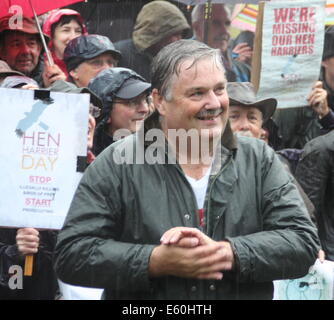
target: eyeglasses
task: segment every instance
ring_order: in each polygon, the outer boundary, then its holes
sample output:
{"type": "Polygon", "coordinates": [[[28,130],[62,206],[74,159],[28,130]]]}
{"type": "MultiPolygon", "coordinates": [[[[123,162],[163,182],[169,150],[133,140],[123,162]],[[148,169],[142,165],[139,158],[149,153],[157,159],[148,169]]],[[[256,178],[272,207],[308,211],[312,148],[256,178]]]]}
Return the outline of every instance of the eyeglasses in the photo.
{"type": "Polygon", "coordinates": [[[109,67],[115,67],[117,63],[116,60],[111,57],[107,59],[99,58],[95,58],[85,61],[86,63],[94,68],[101,68],[106,65],[109,67]]]}
{"type": "Polygon", "coordinates": [[[148,106],[149,105],[152,103],[152,99],[150,95],[148,96],[144,96],[143,95],[136,97],[137,98],[126,100],[128,99],[114,99],[114,101],[112,102],[122,104],[130,108],[136,108],[144,103],[144,104],[148,106]]]}
{"type": "Polygon", "coordinates": [[[95,118],[98,118],[101,114],[101,109],[91,103],[90,102],[89,113],[89,114],[95,118]]]}

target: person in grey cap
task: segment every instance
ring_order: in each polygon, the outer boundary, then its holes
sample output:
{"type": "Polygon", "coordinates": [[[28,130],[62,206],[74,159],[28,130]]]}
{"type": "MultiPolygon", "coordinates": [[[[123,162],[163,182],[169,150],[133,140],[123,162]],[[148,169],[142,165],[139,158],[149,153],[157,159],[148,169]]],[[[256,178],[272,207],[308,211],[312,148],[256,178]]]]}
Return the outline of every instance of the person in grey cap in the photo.
{"type": "Polygon", "coordinates": [[[97,35],[82,35],[70,41],[67,45],[64,52],[64,59],[69,76],[69,80],[79,87],[87,87],[90,80],[96,76],[101,71],[108,68],[116,66],[121,57],[121,53],[117,50],[115,48],[113,44],[108,37],[97,35]]]}
{"type": "MultiPolygon", "coordinates": [[[[232,131],[237,135],[263,139],[270,145],[271,137],[272,132],[267,132],[264,128],[265,123],[271,120],[276,110],[277,100],[273,98],[259,99],[256,96],[256,92],[252,83],[246,82],[231,82],[227,84],[227,90],[229,97],[230,108],[229,119],[232,131]]],[[[288,149],[284,149],[276,150],[285,160],[284,163],[288,164],[290,170],[293,174],[296,167],[303,149],[296,149],[290,148],[288,149]]]]}
{"type": "MultiPolygon", "coordinates": [[[[243,136],[265,140],[263,126],[263,124],[271,118],[276,110],[277,100],[273,98],[257,99],[254,87],[250,82],[231,82],[227,84],[227,92],[228,92],[230,108],[229,113],[229,119],[232,131],[238,136],[243,136]]],[[[289,173],[294,173],[296,167],[302,150],[292,149],[282,150],[277,152],[281,161],[285,164],[285,167],[289,173]],[[292,159],[298,159],[295,161],[292,159]]],[[[295,179],[294,181],[303,199],[311,219],[315,222],[315,208],[301,187],[295,179]]],[[[322,257],[321,252],[319,257],[322,257]]]]}
{"type": "MultiPolygon", "coordinates": [[[[258,138],[264,140],[271,146],[270,142],[272,139],[271,135],[275,132],[268,132],[264,127],[265,123],[270,122],[276,110],[277,100],[273,98],[261,99],[257,99],[255,89],[252,83],[248,82],[229,82],[227,85],[227,90],[229,97],[230,110],[229,113],[229,119],[232,131],[238,136],[244,136],[258,138]]],[[[279,150],[282,155],[285,158],[289,161],[289,168],[293,171],[296,166],[300,156],[301,150],[297,149],[279,150]]]]}
{"type": "Polygon", "coordinates": [[[264,122],[270,119],[273,115],[276,109],[277,104],[277,100],[272,98],[264,99],[260,100],[256,98],[255,90],[252,84],[248,82],[231,82],[227,84],[227,89],[229,97],[230,106],[229,117],[231,128],[237,135],[259,138],[261,138],[263,134],[262,126],[264,122]]]}
{"type": "Polygon", "coordinates": [[[118,129],[126,129],[129,134],[136,131],[140,123],[146,118],[149,113],[150,95],[150,91],[151,85],[143,78],[131,69],[123,68],[110,68],[100,72],[97,76],[90,81],[88,88],[92,91],[102,100],[103,108],[101,118],[97,126],[94,139],[93,152],[96,156],[108,146],[114,142],[113,136],[118,129]]]}
{"type": "Polygon", "coordinates": [[[0,84],[0,88],[13,88],[32,89],[38,89],[39,87],[37,82],[31,78],[25,76],[13,75],[5,78],[0,84]]]}
{"type": "Polygon", "coordinates": [[[5,61],[1,60],[0,61],[0,87],[3,88],[14,88],[33,89],[37,89],[38,87],[38,83],[33,79],[24,75],[24,74],[18,71],[13,70],[9,66],[5,61]]]}

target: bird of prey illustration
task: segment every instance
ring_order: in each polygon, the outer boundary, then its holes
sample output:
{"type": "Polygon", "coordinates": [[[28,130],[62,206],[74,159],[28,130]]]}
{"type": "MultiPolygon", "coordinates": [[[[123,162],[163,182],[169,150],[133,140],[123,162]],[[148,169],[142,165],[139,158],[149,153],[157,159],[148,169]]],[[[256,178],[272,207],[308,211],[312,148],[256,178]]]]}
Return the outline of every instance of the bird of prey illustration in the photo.
{"type": "MultiPolygon", "coordinates": [[[[27,130],[34,124],[38,122],[39,118],[43,113],[45,110],[52,102],[47,102],[39,100],[39,101],[32,105],[32,108],[30,112],[25,112],[25,117],[19,121],[15,130],[15,134],[16,133],[18,137],[22,137],[27,130]]],[[[49,127],[44,123],[39,121],[39,125],[42,129],[47,130],[49,127]]]]}

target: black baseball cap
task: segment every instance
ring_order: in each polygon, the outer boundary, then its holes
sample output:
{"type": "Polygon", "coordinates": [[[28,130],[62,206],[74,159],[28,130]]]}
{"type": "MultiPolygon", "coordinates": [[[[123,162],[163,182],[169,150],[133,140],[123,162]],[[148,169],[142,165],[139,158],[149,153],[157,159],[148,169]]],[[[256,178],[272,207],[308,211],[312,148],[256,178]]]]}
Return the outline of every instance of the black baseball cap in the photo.
{"type": "Polygon", "coordinates": [[[135,78],[131,78],[127,80],[126,80],[121,87],[114,95],[117,97],[121,99],[131,99],[136,97],[143,93],[151,88],[151,84],[140,80],[140,79],[135,78]]]}
{"type": "Polygon", "coordinates": [[[102,116],[104,120],[108,119],[110,115],[110,112],[113,106],[113,102],[115,98],[126,99],[131,99],[145,92],[150,90],[151,84],[147,82],[144,78],[131,69],[118,67],[110,68],[101,71],[95,78],[91,79],[87,87],[98,96],[101,100],[103,105],[102,116]]]}
{"type": "Polygon", "coordinates": [[[78,37],[71,40],[67,45],[64,52],[64,60],[68,72],[74,69],[83,62],[90,59],[94,58],[104,53],[110,53],[116,60],[120,60],[121,56],[121,52],[115,49],[115,47],[108,37],[99,35],[82,35],[78,37]]]}

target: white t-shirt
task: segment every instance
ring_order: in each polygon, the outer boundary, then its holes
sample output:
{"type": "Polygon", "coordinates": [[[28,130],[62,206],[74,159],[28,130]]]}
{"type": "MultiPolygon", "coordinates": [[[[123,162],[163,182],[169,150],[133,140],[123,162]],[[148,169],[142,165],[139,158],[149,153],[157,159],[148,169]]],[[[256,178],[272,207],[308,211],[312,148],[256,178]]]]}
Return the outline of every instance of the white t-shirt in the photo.
{"type": "Polygon", "coordinates": [[[58,279],[58,280],[60,291],[62,295],[63,300],[101,300],[102,295],[103,293],[103,289],[98,288],[84,287],[76,286],[65,283],[58,279]]]}
{"type": "Polygon", "coordinates": [[[210,174],[211,170],[211,166],[202,178],[198,180],[195,179],[186,175],[186,177],[192,188],[196,197],[198,208],[199,209],[203,209],[205,198],[207,188],[210,174]]]}

